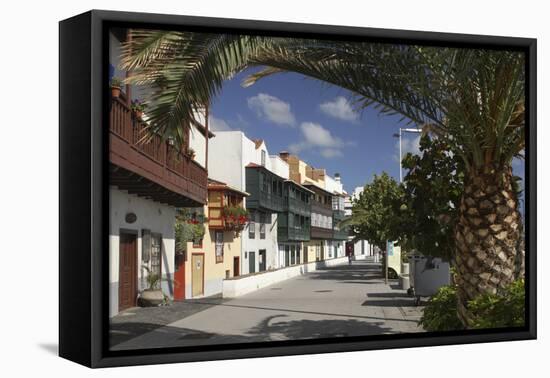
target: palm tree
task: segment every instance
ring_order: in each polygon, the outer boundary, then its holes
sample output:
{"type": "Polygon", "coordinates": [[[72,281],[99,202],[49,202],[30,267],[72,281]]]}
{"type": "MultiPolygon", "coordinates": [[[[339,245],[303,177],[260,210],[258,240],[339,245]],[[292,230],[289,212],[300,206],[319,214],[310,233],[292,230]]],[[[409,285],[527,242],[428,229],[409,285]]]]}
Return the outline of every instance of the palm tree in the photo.
{"type": "Polygon", "coordinates": [[[189,124],[194,108],[207,103],[218,93],[224,80],[247,67],[260,66],[261,70],[250,75],[242,84],[251,85],[264,77],[284,72],[295,72],[348,90],[353,94],[356,107],[363,108],[372,106],[385,114],[400,114],[403,120],[423,127],[424,131],[445,139],[451,151],[464,162],[465,185],[455,234],[459,317],[467,326],[471,317],[466,304],[479,294],[499,292],[521,274],[517,261],[523,261],[523,251],[519,248],[521,221],[511,166],[512,158],[521,156],[525,146],[524,124],[525,64],[523,53],[499,50],[433,47],[360,42],[339,42],[177,32],[139,31],[125,49],[124,67],[136,71],[135,82],[154,86],[159,89],[152,97],[153,129],[162,130],[163,134],[179,135],[182,122],[189,124]]]}

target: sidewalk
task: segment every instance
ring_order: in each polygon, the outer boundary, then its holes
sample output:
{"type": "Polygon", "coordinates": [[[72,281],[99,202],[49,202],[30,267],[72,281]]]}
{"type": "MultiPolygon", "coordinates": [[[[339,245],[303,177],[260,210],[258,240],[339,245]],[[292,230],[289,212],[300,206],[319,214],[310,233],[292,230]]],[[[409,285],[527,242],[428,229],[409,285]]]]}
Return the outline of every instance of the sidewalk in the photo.
{"type": "Polygon", "coordinates": [[[112,343],[117,350],[160,347],[209,345],[223,343],[284,340],[423,332],[417,324],[423,308],[414,306],[412,297],[407,296],[406,291],[399,289],[397,280],[391,280],[389,285],[384,284],[379,264],[367,260],[327,268],[300,276],[234,299],[211,298],[178,303],[170,307],[150,309],[135,309],[134,315],[122,314],[112,320],[116,327],[112,343]],[[121,336],[120,331],[128,332],[121,336]]]}

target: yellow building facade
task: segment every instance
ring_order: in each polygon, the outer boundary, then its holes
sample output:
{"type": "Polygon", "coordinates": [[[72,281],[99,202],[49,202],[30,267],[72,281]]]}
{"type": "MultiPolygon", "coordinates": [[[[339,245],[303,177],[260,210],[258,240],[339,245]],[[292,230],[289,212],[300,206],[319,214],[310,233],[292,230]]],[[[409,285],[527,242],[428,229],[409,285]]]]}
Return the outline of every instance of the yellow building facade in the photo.
{"type": "Polygon", "coordinates": [[[239,191],[219,182],[211,182],[208,187],[208,204],[203,208],[208,219],[203,239],[199,242],[188,242],[187,247],[187,259],[185,265],[185,299],[213,296],[222,292],[224,279],[240,276],[241,234],[246,218],[245,212],[238,210],[243,208],[243,198],[249,194],[239,191]]]}

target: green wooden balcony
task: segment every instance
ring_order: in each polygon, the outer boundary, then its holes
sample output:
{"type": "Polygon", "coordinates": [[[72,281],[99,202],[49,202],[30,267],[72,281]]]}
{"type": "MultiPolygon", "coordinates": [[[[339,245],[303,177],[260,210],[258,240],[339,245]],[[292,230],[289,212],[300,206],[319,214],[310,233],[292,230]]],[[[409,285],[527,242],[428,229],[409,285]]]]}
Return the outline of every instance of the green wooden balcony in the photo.
{"type": "Polygon", "coordinates": [[[285,212],[278,214],[277,222],[278,226],[277,230],[278,240],[281,241],[310,241],[310,218],[296,214],[285,212]]]}
{"type": "Polygon", "coordinates": [[[262,166],[251,164],[245,168],[246,182],[246,190],[250,195],[246,200],[246,208],[266,211],[271,212],[280,212],[284,211],[286,207],[285,200],[283,196],[283,191],[284,179],[276,175],[262,166]]]}
{"type": "Polygon", "coordinates": [[[311,213],[311,205],[310,201],[309,203],[304,202],[300,199],[287,197],[286,199],[285,197],[285,211],[290,211],[288,212],[296,213],[307,216],[309,217],[311,213]]]}
{"type": "Polygon", "coordinates": [[[278,226],[278,240],[283,242],[288,241],[310,241],[310,227],[306,226],[303,228],[298,227],[282,226],[278,226]]]}

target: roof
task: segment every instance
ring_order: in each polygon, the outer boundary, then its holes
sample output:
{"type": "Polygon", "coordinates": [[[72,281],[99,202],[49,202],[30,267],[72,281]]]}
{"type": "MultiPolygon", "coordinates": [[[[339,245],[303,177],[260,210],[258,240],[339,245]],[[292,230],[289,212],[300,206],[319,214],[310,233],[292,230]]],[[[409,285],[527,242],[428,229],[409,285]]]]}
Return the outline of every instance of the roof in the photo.
{"type": "Polygon", "coordinates": [[[288,180],[287,179],[278,175],[278,174],[270,170],[267,167],[251,162],[249,164],[244,167],[247,168],[254,168],[266,170],[266,171],[284,181],[288,180]]]}
{"type": "Polygon", "coordinates": [[[249,164],[244,167],[248,168],[265,168],[264,166],[251,162],[249,164]]]}
{"type": "Polygon", "coordinates": [[[285,182],[288,182],[293,184],[299,187],[304,190],[313,194],[315,193],[311,190],[300,184],[293,180],[287,179],[289,180],[285,180],[285,182]]]}
{"type": "Polygon", "coordinates": [[[209,178],[208,181],[208,189],[211,190],[219,190],[230,191],[239,194],[243,196],[248,196],[251,195],[247,192],[242,191],[236,188],[230,186],[223,182],[213,179],[209,178]]]}
{"type": "Polygon", "coordinates": [[[330,195],[334,195],[334,193],[332,193],[323,188],[322,188],[315,184],[311,183],[303,183],[305,184],[301,184],[306,187],[310,187],[314,189],[314,191],[317,190],[324,192],[330,195]]]}

